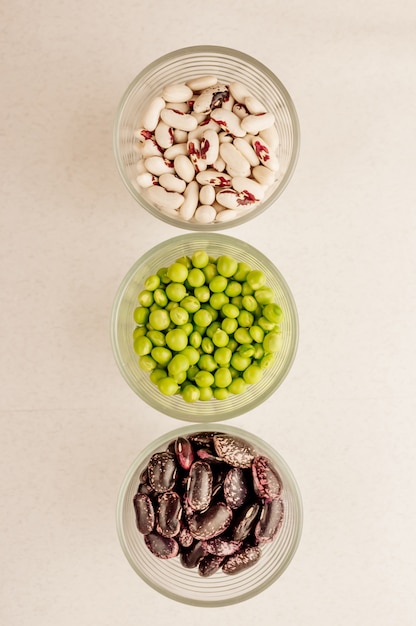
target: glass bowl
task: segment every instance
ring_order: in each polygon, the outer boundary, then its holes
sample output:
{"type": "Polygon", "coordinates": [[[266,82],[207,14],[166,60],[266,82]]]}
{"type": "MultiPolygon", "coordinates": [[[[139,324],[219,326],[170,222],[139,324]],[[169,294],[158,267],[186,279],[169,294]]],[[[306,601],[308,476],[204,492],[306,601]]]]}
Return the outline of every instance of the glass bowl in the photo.
{"type": "Polygon", "coordinates": [[[297,114],[291,98],[281,81],[265,66],[255,59],[239,51],[228,48],[215,46],[196,46],[176,50],[157,59],[140,72],[128,87],[121,100],[116,115],[113,136],[113,145],[118,171],[127,189],[140,206],[157,218],[177,227],[191,230],[206,231],[220,230],[239,225],[261,213],[273,205],[285,188],[293,174],[297,161],[299,149],[299,124],[297,114]],[[240,209],[241,216],[228,221],[200,224],[193,219],[186,221],[176,213],[172,214],[163,212],[148,202],[142,188],[137,184],[139,154],[136,148],[138,140],[134,132],[140,128],[143,112],[148,102],[155,97],[160,96],[164,85],[183,82],[200,75],[216,75],[219,81],[227,84],[235,81],[243,83],[248,89],[275,117],[275,125],[280,141],[277,153],[280,165],[275,181],[267,190],[265,198],[252,210],[240,209]]]}
{"type": "Polygon", "coordinates": [[[280,454],[267,443],[256,436],[238,428],[212,423],[204,425],[188,425],[165,434],[147,446],[133,462],[122,483],[119,493],[117,505],[117,526],[119,539],[125,555],[136,573],[155,590],[170,598],[187,604],[210,607],[218,607],[237,603],[250,598],[263,591],[278,579],[286,569],[295,554],[301,537],[303,512],[300,492],[292,472],[280,454]],[[224,574],[221,570],[208,577],[199,576],[197,569],[187,569],[181,565],[179,557],[164,559],[157,558],[146,547],[143,535],[137,530],[133,502],[133,498],[137,491],[141,476],[150,458],[154,453],[166,450],[168,444],[178,437],[185,437],[202,431],[214,431],[245,439],[255,449],[256,453],[266,456],[270,459],[280,476],[283,487],[281,497],[284,507],[283,523],[274,540],[270,543],[263,544],[260,559],[252,566],[238,573],[231,575],[224,574]]]}
{"type": "Polygon", "coordinates": [[[259,251],[247,243],[226,235],[217,233],[196,234],[190,233],[172,238],[153,247],[134,264],[123,280],[116,295],[113,306],[111,324],[111,337],[114,356],[120,371],[128,384],[141,399],[160,412],[183,421],[198,422],[221,421],[238,416],[258,406],[274,393],[286,377],[293,363],[296,353],[298,341],[298,318],[295,302],[287,283],[276,267],[259,251]],[[149,374],[140,368],[138,362],[139,358],[133,347],[133,332],[136,326],[133,315],[138,303],[138,295],[143,289],[145,279],[161,268],[169,265],[182,256],[192,255],[197,250],[206,250],[210,256],[230,255],[238,261],[244,261],[254,269],[259,269],[265,274],[267,283],[275,292],[275,300],[283,310],[284,317],[281,325],[282,345],[271,367],[265,370],[262,379],[255,384],[248,385],[246,392],[239,394],[230,394],[227,399],[202,401],[187,403],[180,395],[166,396],[161,393],[156,385],[150,381],[149,374]]]}

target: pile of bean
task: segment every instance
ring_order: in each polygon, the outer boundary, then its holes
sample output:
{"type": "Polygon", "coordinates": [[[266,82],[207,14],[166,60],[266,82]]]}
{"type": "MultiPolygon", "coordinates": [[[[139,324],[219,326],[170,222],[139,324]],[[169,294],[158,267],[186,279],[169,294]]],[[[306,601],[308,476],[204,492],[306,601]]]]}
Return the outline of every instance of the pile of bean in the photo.
{"type": "Polygon", "coordinates": [[[268,457],[261,455],[244,439],[219,432],[198,432],[172,441],[164,452],[153,453],[141,477],[137,492],[133,500],[137,529],[143,534],[146,547],[158,558],[169,559],[179,555],[181,564],[187,568],[197,568],[201,576],[207,577],[221,569],[225,574],[235,574],[255,564],[261,556],[261,546],[274,540],[283,523],[284,509],[282,498],[282,482],[278,472],[268,457]]]}
{"type": "Polygon", "coordinates": [[[279,139],[274,123],[274,115],[240,82],[220,83],[216,76],[199,76],[183,84],[170,84],[165,86],[160,96],[153,98],[148,104],[141,120],[142,126],[134,132],[138,142],[135,147],[139,154],[137,182],[149,203],[165,213],[186,221],[190,220],[204,224],[229,221],[256,207],[263,199],[268,188],[274,183],[279,167],[279,161],[276,154],[279,146],[279,139]]]}
{"type": "Polygon", "coordinates": [[[259,383],[265,370],[273,364],[276,352],[280,350],[282,339],[280,324],[283,318],[283,310],[274,301],[274,292],[266,283],[266,278],[263,272],[229,256],[210,257],[205,250],[197,250],[190,256],[182,257],[168,267],[163,267],[145,280],[144,288],[138,295],[139,304],[134,311],[134,319],[137,325],[133,332],[133,347],[139,358],[139,366],[150,374],[150,379],[165,396],[180,394],[185,401],[190,402],[227,399],[230,394],[243,394],[249,385],[259,383]]]}

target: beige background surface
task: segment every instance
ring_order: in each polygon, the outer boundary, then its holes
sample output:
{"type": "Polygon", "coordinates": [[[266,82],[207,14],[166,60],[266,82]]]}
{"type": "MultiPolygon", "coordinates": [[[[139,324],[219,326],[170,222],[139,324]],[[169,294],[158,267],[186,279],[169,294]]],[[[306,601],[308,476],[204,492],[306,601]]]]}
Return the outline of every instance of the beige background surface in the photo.
{"type": "Polygon", "coordinates": [[[242,2],[55,1],[4,0],[1,7],[1,162],[0,555],[0,622],[8,626],[131,626],[139,624],[280,624],[284,626],[413,626],[416,620],[415,575],[415,272],[416,8],[412,0],[334,3],[327,0],[242,2]],[[304,500],[305,526],[298,553],[283,577],[263,594],[233,608],[197,610],[159,596],[137,578],[121,551],[115,529],[115,502],[122,477],[140,449],[159,435],[182,424],[146,407],[125,384],[115,365],[110,346],[109,323],[112,301],[119,283],[134,261],[153,245],[184,231],[166,226],[139,210],[119,179],[112,156],[112,128],[116,107],[126,86],[143,67],[157,57],[179,47],[207,43],[235,47],[258,58],[280,77],[295,101],[302,129],[301,155],[295,175],[276,206],[255,221],[226,232],[259,247],[277,265],[291,286],[299,309],[301,332],[297,361],[282,387],[260,408],[232,421],[274,444],[297,476],[304,500]]]}

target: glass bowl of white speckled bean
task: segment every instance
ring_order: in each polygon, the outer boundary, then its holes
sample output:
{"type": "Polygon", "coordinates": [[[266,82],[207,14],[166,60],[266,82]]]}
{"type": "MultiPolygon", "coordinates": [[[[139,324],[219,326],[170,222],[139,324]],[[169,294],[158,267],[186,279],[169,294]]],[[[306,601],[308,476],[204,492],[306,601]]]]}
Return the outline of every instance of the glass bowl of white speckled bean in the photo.
{"type": "Polygon", "coordinates": [[[157,59],[141,71],[126,89],[117,110],[113,134],[113,145],[117,169],[127,189],[140,206],[155,217],[176,227],[197,231],[216,231],[243,224],[274,205],[291,179],[298,159],[300,136],[298,116],[290,95],[285,87],[270,69],[254,58],[240,51],[218,46],[196,46],[176,50],[157,59]],[[165,112],[156,111],[158,130],[152,110],[152,123],[148,121],[150,104],[159,102],[172,85],[185,87],[184,95],[170,98],[174,101],[188,99],[181,103],[165,102],[165,108],[175,109],[176,113],[160,118],[165,112]],[[193,81],[202,77],[207,80],[200,85],[210,85],[209,77],[214,77],[215,84],[204,88],[213,92],[211,105],[202,113],[192,110],[196,100],[204,90],[193,81]],[[192,116],[197,119],[197,128],[189,132],[173,127],[172,115],[185,117],[193,123],[192,116]],[[215,161],[207,161],[206,149],[209,144],[217,156],[215,161]],[[269,116],[271,128],[257,131],[257,127],[269,116]],[[204,135],[209,128],[215,128],[218,139],[204,135]],[[196,171],[189,175],[190,162],[196,171]],[[186,94],[187,82],[193,88],[186,94]],[[222,117],[217,114],[227,108],[222,117]],[[212,147],[218,141],[217,151],[212,147]],[[234,127],[237,119],[238,131],[234,127]]]}
{"type": "MultiPolygon", "coordinates": [[[[258,437],[239,428],[212,423],[204,425],[191,424],[167,433],[147,445],[132,463],[123,480],[119,491],[116,516],[118,535],[122,549],[130,565],[142,580],[155,590],[173,600],[187,604],[204,607],[218,607],[235,604],[253,597],[268,588],[284,573],[296,553],[302,533],[303,513],[301,496],[295,477],[284,459],[271,445],[258,437]],[[171,454],[175,441],[191,441],[195,451],[194,441],[218,432],[225,439],[238,439],[248,443],[255,455],[266,457],[278,473],[281,490],[277,501],[282,512],[277,527],[275,519],[273,533],[266,543],[246,536],[238,550],[245,551],[247,546],[252,555],[256,550],[261,555],[247,567],[233,572],[223,569],[227,556],[217,570],[209,575],[201,574],[205,554],[209,558],[206,542],[195,539],[183,546],[185,535],[168,533],[172,538],[165,540],[169,550],[174,545],[176,556],[171,550],[169,558],[156,556],[149,548],[146,537],[137,521],[134,501],[137,494],[147,493],[156,511],[158,506],[158,494],[149,489],[148,466],[153,455],[171,454]],[[201,542],[204,550],[199,552],[201,542]]],[[[257,496],[247,495],[243,504],[233,508],[232,519],[224,533],[225,541],[236,532],[236,525],[241,518],[246,516],[257,496]]],[[[183,490],[188,490],[179,465],[174,483],[168,493],[176,493],[181,499],[183,490]]],[[[156,517],[144,531],[152,542],[161,538],[157,512],[156,517]]],[[[268,505],[262,499],[249,525],[254,528],[260,518],[268,524],[261,512],[263,507],[268,505]]],[[[182,528],[194,514],[184,507],[176,514],[182,528]]],[[[218,499],[225,503],[226,499],[222,488],[216,493],[208,508],[217,506],[218,499]]],[[[212,464],[214,486],[218,480],[219,465],[212,464]]],[[[249,482],[252,468],[243,469],[249,482]]],[[[232,467],[225,465],[225,475],[232,467]]],[[[147,501],[147,496],[138,496],[147,501]]]]}
{"type": "MultiPolygon", "coordinates": [[[[160,243],[141,256],[129,270],[119,286],[112,309],[111,334],[113,353],[120,372],[133,391],[150,406],[160,412],[180,420],[192,422],[223,421],[245,413],[255,408],[272,396],[288,375],[295,358],[298,344],[298,315],[293,295],[283,275],[269,259],[257,249],[239,239],[218,233],[187,233],[160,243]],[[238,265],[238,271],[228,278],[223,292],[197,304],[197,308],[212,315],[208,326],[202,329],[198,310],[187,317],[180,333],[183,346],[170,345],[168,337],[170,330],[177,325],[170,322],[163,335],[155,326],[153,313],[140,305],[141,294],[152,299],[148,305],[154,308],[157,316],[161,315],[157,291],[149,293],[146,289],[146,279],[180,261],[191,267],[193,254],[202,252],[212,260],[231,257],[238,265]],[[239,296],[231,297],[241,268],[260,273],[271,300],[278,305],[283,317],[278,324],[270,326],[263,318],[265,309],[255,310],[250,316],[245,309],[253,299],[260,300],[261,290],[252,292],[248,284],[249,272],[238,288],[242,289],[239,296]],[[186,379],[179,380],[170,363],[162,362],[158,354],[168,347],[171,351],[170,358],[178,360],[177,355],[185,354],[189,361],[186,365],[186,379]],[[268,356],[270,345],[265,344],[267,331],[271,335],[278,333],[279,348],[272,347],[273,357],[268,356]],[[172,395],[161,391],[158,385],[170,381],[173,376],[178,384],[172,395]],[[241,307],[242,314],[230,321],[229,307],[223,309],[224,303],[241,307]],[[146,345],[146,349],[137,351],[136,338],[146,345]],[[260,377],[256,382],[248,375],[249,369],[260,377]],[[260,332],[260,344],[257,338],[258,326],[267,328],[264,333],[260,332]],[[211,378],[207,390],[205,380],[200,380],[201,376],[211,378]],[[141,322],[137,316],[144,312],[146,316],[141,322]],[[197,398],[188,396],[188,392],[200,394],[197,398]],[[230,380],[219,380],[220,372],[230,380]],[[244,299],[242,293],[253,293],[244,299]],[[218,307],[218,296],[224,298],[218,307]],[[240,353],[245,357],[241,365],[240,353]],[[158,381],[164,375],[166,381],[158,381]],[[208,391],[214,394],[211,398],[208,391]]],[[[190,273],[181,288],[187,293],[180,302],[169,303],[169,316],[176,319],[175,311],[183,313],[186,298],[199,296],[198,290],[189,288],[190,273]]],[[[168,292],[169,286],[161,282],[159,289],[168,292]]],[[[215,288],[210,280],[208,289],[215,288]]],[[[203,274],[205,267],[196,274],[203,274]]]]}

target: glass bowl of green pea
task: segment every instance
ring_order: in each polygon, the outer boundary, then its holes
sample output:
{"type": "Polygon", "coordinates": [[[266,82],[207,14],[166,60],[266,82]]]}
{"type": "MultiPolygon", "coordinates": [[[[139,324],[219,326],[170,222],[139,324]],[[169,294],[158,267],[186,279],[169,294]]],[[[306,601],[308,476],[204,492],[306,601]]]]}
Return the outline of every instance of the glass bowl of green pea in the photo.
{"type": "Polygon", "coordinates": [[[134,392],[151,407],[171,417],[190,422],[203,422],[227,420],[254,409],[271,396],[287,376],[296,355],[298,340],[298,315],[293,295],[282,274],[266,256],[254,247],[236,238],[216,233],[180,235],[158,244],[137,260],[121,282],[114,301],[111,322],[111,334],[113,353],[121,374],[134,392]]]}

